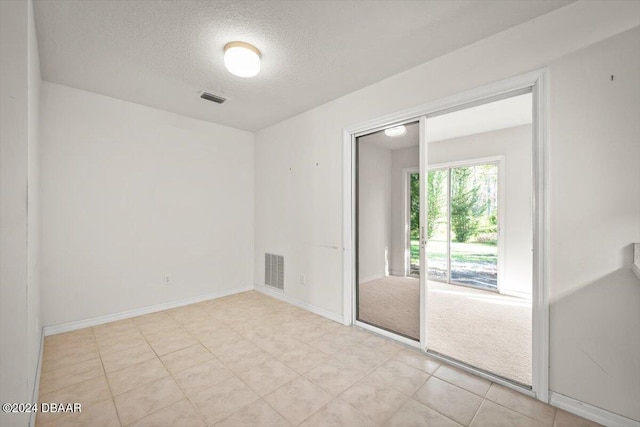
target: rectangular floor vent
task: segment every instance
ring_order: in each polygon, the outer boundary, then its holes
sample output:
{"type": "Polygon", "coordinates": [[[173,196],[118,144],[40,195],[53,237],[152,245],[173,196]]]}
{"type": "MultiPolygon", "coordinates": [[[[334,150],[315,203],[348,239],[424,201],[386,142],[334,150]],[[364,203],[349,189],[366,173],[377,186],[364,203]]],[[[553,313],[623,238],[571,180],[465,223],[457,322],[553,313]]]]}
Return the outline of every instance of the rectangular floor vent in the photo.
{"type": "Polygon", "coordinates": [[[279,255],[265,253],[265,284],[276,288],[282,290],[284,289],[284,257],[279,255]]]}

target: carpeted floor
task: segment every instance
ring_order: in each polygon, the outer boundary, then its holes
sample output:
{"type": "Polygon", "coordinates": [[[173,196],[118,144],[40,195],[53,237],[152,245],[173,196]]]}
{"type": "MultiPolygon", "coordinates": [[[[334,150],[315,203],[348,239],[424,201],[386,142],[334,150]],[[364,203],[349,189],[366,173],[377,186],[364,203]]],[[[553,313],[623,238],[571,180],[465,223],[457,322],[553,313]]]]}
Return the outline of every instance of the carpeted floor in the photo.
{"type": "MultiPolygon", "coordinates": [[[[531,384],[531,371],[532,313],[530,301],[487,291],[428,281],[428,309],[427,330],[430,349],[462,361],[468,364],[525,384],[531,384]]],[[[389,276],[361,284],[359,292],[359,320],[394,331],[419,340],[419,279],[389,276]]]]}

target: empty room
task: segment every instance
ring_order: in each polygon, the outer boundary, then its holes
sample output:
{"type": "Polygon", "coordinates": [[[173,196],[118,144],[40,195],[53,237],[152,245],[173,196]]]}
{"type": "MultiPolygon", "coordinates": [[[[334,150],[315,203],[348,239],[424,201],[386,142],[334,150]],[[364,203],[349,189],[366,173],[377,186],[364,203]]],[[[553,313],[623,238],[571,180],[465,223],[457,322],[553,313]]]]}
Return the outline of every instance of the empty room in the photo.
{"type": "Polygon", "coordinates": [[[640,427],[640,0],[391,1],[0,0],[0,426],[242,427],[603,426],[640,427]]]}

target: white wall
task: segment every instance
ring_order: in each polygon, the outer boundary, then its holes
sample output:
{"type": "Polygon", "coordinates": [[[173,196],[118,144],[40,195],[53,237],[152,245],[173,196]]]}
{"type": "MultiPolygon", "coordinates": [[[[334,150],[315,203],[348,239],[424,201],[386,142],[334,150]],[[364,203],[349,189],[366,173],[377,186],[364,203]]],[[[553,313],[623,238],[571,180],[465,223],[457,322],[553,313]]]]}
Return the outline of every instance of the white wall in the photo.
{"type": "MultiPolygon", "coordinates": [[[[39,66],[31,2],[0,2],[0,125],[0,379],[0,402],[30,402],[32,398],[40,343],[38,263],[39,244],[38,183],[37,165],[38,153],[38,104],[39,66]]],[[[0,416],[0,424],[10,426],[28,425],[29,414],[9,414],[2,412],[0,416]]]]}
{"type": "Polygon", "coordinates": [[[43,82],[41,119],[42,209],[42,308],[44,326],[52,325],[110,314],[252,284],[252,271],[246,267],[253,262],[253,137],[251,133],[213,124],[59,85],[43,82]],[[163,286],[165,274],[171,275],[171,286],[163,286]]]}
{"type": "MultiPolygon", "coordinates": [[[[342,313],[342,128],[545,66],[551,66],[550,81],[553,90],[561,84],[567,86],[562,98],[553,95],[550,110],[552,139],[550,143],[551,187],[591,194],[589,200],[613,197],[611,188],[592,187],[572,177],[571,162],[566,161],[565,147],[578,158],[611,155],[608,141],[598,136],[607,134],[608,124],[602,120],[619,111],[626,118],[637,77],[620,78],[616,82],[630,95],[616,97],[603,108],[599,102],[590,102],[588,108],[581,102],[572,102],[590,91],[595,75],[587,69],[615,68],[617,75],[630,73],[638,50],[638,28],[627,34],[620,33],[640,25],[640,4],[636,2],[578,2],[439,58],[265,129],[257,133],[255,167],[256,221],[254,278],[264,277],[262,254],[268,249],[280,251],[287,258],[285,291],[287,295],[338,314],[342,313]],[[616,61],[603,63],[599,48],[585,50],[571,77],[557,80],[554,73],[562,74],[564,56],[617,34],[621,35],[610,40],[609,54],[616,61]],[[589,134],[573,133],[558,121],[577,127],[584,125],[598,130],[589,134]],[[301,286],[294,278],[303,273],[309,280],[301,286]],[[603,115],[580,114],[594,107],[603,115]]],[[[586,328],[582,335],[594,343],[613,343],[617,353],[597,354],[602,361],[622,369],[631,367],[626,378],[610,377],[605,387],[598,381],[600,368],[586,365],[587,356],[582,354],[575,340],[569,339],[567,328],[557,325],[557,305],[552,310],[551,384],[553,390],[639,420],[637,401],[640,396],[630,384],[640,382],[633,366],[640,358],[640,334],[605,334],[601,328],[586,328]],[[567,353],[582,359],[574,364],[564,363],[567,353]]],[[[609,239],[596,243],[601,234],[594,231],[606,224],[589,214],[582,219],[562,213],[552,204],[550,221],[553,229],[578,230],[591,242],[575,248],[576,253],[553,265],[551,288],[554,293],[560,276],[566,281],[565,288],[581,288],[612,270],[621,269],[624,275],[630,274],[630,258],[622,256],[624,246],[609,239]],[[611,254],[604,263],[597,260],[602,253],[611,254]],[[587,269],[582,259],[592,264],[587,269]]],[[[627,318],[634,328],[640,308],[636,288],[605,278],[603,282],[617,292],[615,298],[624,302],[619,308],[603,303],[603,298],[587,298],[576,310],[578,318],[601,309],[600,317],[627,318]]],[[[638,240],[637,202],[630,201],[636,191],[624,192],[626,202],[620,202],[626,217],[633,217],[633,225],[616,226],[615,236],[628,244],[638,240]]],[[[636,159],[635,165],[628,165],[626,172],[614,166],[605,173],[600,167],[591,172],[617,183],[624,179],[629,188],[628,175],[636,176],[640,167],[637,157],[627,155],[627,159],[636,159]]],[[[627,145],[623,152],[634,154],[633,141],[637,144],[636,118],[623,123],[615,122],[627,145]]],[[[560,234],[551,231],[552,257],[564,244],[560,234]]],[[[558,196],[553,193],[552,202],[557,203],[558,196]]]]}
{"type": "Polygon", "coordinates": [[[391,165],[392,151],[367,142],[366,136],[359,139],[358,158],[358,239],[359,248],[358,257],[358,274],[359,282],[362,283],[389,275],[389,263],[391,240],[391,165]]]}
{"type": "Polygon", "coordinates": [[[632,243],[640,241],[640,51],[640,30],[636,29],[563,58],[551,65],[551,154],[550,198],[551,214],[550,282],[551,286],[551,389],[640,421],[640,282],[630,269],[633,257],[632,243]]]}

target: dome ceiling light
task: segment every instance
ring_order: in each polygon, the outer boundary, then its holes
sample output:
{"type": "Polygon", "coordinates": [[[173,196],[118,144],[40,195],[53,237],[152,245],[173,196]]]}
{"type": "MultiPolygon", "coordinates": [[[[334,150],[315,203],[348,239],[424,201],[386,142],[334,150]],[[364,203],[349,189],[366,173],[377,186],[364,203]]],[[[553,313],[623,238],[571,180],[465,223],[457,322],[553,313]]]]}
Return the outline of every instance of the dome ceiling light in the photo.
{"type": "Polygon", "coordinates": [[[392,127],[384,130],[385,135],[391,137],[395,137],[404,136],[407,132],[406,127],[403,125],[392,127]]]}
{"type": "Polygon", "coordinates": [[[252,77],[258,74],[260,70],[260,51],[252,45],[244,42],[236,41],[225,44],[224,48],[224,64],[228,71],[237,76],[242,77],[252,77]]]}

